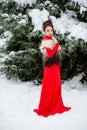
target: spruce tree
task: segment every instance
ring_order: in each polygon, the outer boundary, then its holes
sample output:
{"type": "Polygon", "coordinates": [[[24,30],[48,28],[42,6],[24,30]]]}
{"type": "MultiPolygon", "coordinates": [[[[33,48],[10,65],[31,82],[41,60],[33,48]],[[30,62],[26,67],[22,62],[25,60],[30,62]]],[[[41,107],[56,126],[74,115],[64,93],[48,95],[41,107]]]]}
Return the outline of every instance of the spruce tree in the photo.
{"type": "MultiPolygon", "coordinates": [[[[48,0],[50,1],[44,0],[46,1],[39,0],[31,6],[29,4],[19,5],[14,1],[9,1],[7,2],[1,2],[0,5],[0,26],[2,26],[2,28],[0,28],[0,38],[6,38],[4,34],[7,30],[8,31],[13,35],[6,41],[6,44],[0,48],[1,59],[0,64],[2,64],[0,68],[0,70],[6,74],[7,78],[12,78],[19,79],[23,81],[28,81],[32,80],[35,84],[41,83],[43,73],[42,56],[40,52],[39,47],[43,35],[41,31],[38,30],[34,32],[33,30],[34,28],[32,21],[28,14],[28,11],[36,8],[37,9],[41,10],[45,9],[49,12],[49,16],[51,15],[56,17],[57,18],[61,17],[61,13],[64,12],[66,13],[67,10],[71,10],[75,12],[76,13],[76,17],[79,21],[86,22],[87,22],[87,7],[84,6],[84,10],[80,10],[83,6],[84,5],[80,5],[77,1],[76,3],[70,0],[48,0]],[[23,19],[24,23],[20,23],[23,19]]],[[[87,82],[87,54],[87,42],[80,38],[76,40],[76,37],[71,37],[71,39],[68,38],[70,32],[66,32],[65,34],[61,34],[59,33],[55,34],[55,36],[61,45],[63,49],[62,56],[62,69],[61,67],[62,75],[62,79],[65,80],[73,78],[74,76],[80,74],[78,73],[82,73],[82,79],[80,80],[83,84],[87,82]]]]}

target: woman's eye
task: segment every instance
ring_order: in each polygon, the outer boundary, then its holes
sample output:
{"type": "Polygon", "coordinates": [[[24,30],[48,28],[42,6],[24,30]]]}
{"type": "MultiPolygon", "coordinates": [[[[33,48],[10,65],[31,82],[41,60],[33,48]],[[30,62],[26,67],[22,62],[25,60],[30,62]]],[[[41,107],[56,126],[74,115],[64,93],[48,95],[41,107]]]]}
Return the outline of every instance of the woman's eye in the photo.
{"type": "Polygon", "coordinates": [[[49,32],[49,30],[46,31],[49,32]]]}

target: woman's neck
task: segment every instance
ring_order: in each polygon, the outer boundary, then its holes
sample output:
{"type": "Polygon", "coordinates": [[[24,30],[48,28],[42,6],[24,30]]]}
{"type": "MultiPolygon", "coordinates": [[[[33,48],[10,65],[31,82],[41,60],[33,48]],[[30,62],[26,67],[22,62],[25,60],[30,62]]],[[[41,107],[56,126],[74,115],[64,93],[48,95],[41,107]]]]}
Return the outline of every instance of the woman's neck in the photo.
{"type": "Polygon", "coordinates": [[[44,38],[44,40],[52,40],[52,36],[45,35],[44,38]]]}

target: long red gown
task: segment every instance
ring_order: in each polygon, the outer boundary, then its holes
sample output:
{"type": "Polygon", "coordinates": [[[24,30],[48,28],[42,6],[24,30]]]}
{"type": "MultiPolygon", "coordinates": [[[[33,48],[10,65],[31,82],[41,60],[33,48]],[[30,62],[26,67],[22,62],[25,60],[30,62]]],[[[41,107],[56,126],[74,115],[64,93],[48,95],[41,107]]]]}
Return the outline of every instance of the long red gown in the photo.
{"type": "MultiPolygon", "coordinates": [[[[35,111],[38,115],[42,116],[47,117],[51,115],[53,115],[57,113],[61,114],[62,113],[67,111],[71,109],[71,107],[68,107],[64,106],[62,99],[61,81],[60,66],[61,65],[55,64],[54,64],[50,66],[45,66],[44,68],[43,79],[41,93],[40,100],[39,104],[38,109],[34,109],[34,113],[35,111]]],[[[48,49],[50,48],[46,48],[46,50],[49,56],[52,56],[52,53],[49,51],[52,51],[48,49]]]]}

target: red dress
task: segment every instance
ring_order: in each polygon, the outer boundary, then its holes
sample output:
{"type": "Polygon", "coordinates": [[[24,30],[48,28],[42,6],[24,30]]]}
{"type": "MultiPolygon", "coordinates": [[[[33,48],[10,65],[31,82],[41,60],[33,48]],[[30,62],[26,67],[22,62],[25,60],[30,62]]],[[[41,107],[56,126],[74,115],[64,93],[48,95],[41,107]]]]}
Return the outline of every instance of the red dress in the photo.
{"type": "MultiPolygon", "coordinates": [[[[46,117],[51,116],[49,115],[53,115],[57,113],[61,114],[62,113],[71,109],[71,107],[68,107],[64,106],[62,99],[61,81],[60,66],[59,64],[53,64],[49,66],[45,66],[44,68],[43,79],[41,93],[40,100],[39,104],[38,109],[34,109],[34,113],[35,112],[39,115],[46,117]]],[[[47,53],[49,57],[52,57],[54,54],[56,50],[57,52],[58,46],[57,44],[53,50],[49,49],[51,48],[46,48],[47,53]]]]}

